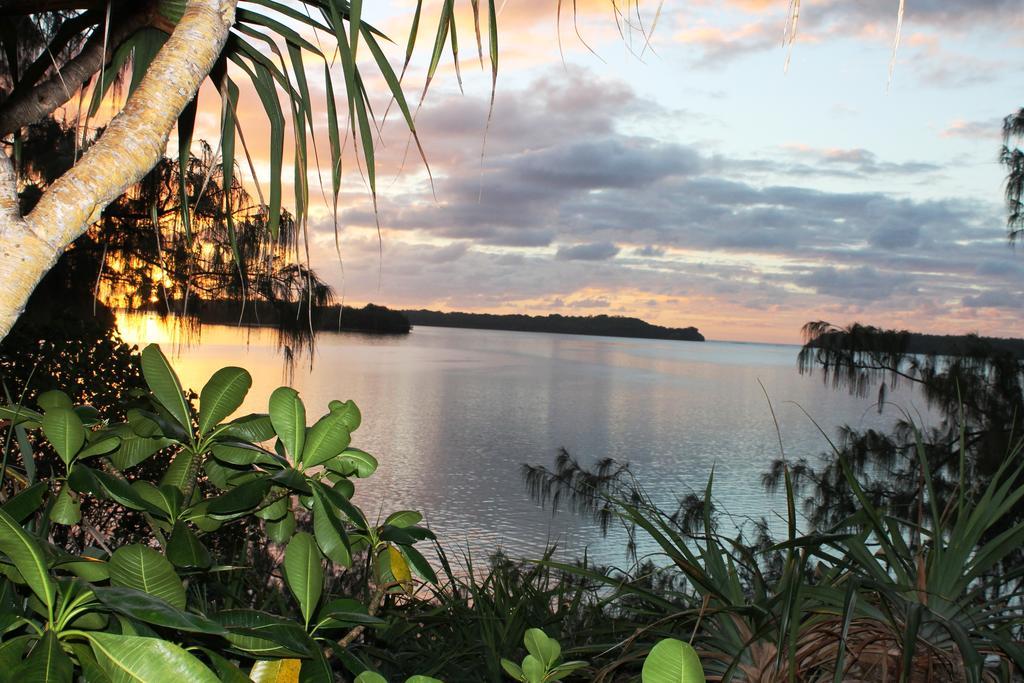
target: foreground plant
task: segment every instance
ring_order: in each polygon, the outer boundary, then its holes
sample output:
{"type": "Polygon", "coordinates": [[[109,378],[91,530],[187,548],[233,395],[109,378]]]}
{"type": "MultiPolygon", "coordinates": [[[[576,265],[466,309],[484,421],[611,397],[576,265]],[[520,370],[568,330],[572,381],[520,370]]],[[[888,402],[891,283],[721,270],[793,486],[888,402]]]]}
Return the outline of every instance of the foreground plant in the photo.
{"type": "MultiPolygon", "coordinates": [[[[632,532],[650,537],[666,562],[638,567],[630,575],[547,561],[545,565],[606,585],[609,595],[604,604],[620,630],[629,623],[633,634],[610,648],[595,638],[594,654],[614,653],[614,657],[595,672],[593,681],[610,681],[635,672],[640,660],[652,658],[664,638],[682,637],[691,641],[709,679],[727,681],[1013,681],[1024,668],[1024,612],[1019,601],[1024,570],[1014,558],[1024,540],[1024,523],[1009,514],[1024,499],[1022,443],[1008,451],[992,479],[977,491],[962,473],[952,500],[944,504],[934,489],[925,446],[918,433],[915,446],[923,492],[914,518],[901,518],[870,501],[842,452],[836,451],[837,464],[859,509],[828,530],[802,535],[798,532],[793,486],[788,468],[783,469],[788,509],[787,537],[780,541],[751,542],[741,534],[726,536],[706,504],[698,532],[685,523],[684,516],[659,510],[637,486],[627,500],[615,478],[592,473],[530,471],[535,490],[548,495],[576,496],[575,508],[620,517],[632,532]]],[[[703,499],[711,500],[713,477],[703,499]]]]}
{"type": "Polygon", "coordinates": [[[372,475],[378,464],[373,456],[349,445],[362,417],[354,402],[331,401],[329,411],[308,428],[304,403],[294,390],[283,386],[271,394],[268,414],[254,414],[226,421],[241,405],[253,381],[246,370],[232,367],[217,370],[200,392],[198,410],[194,410],[168,361],[155,344],[142,351],[142,368],[149,391],[135,399],[124,423],[110,423],[88,406],[75,406],[67,395],[53,390],[37,397],[37,411],[20,405],[0,406],[0,416],[12,429],[39,430],[63,463],[59,475],[34,482],[33,452],[24,450],[16,463],[5,456],[2,466],[4,501],[0,506],[0,660],[20,678],[35,681],[154,681],[180,678],[191,681],[333,681],[337,663],[356,675],[372,668],[358,654],[359,635],[382,622],[373,615],[389,593],[410,591],[413,577],[436,582],[434,572],[414,544],[434,537],[414,511],[397,511],[376,525],[352,502],[354,480],[372,475]],[[87,508],[101,500],[142,518],[149,537],[120,547],[89,519],[87,508]],[[278,565],[271,575],[234,582],[229,577],[247,574],[247,554],[217,557],[232,537],[247,537],[278,565]],[[337,582],[358,561],[364,565],[366,601],[330,593],[327,578],[337,582]],[[58,543],[70,526],[93,541],[82,551],[58,543]],[[287,588],[292,602],[265,599],[287,588]],[[280,604],[277,613],[253,607],[280,604]],[[138,472],[163,470],[151,480],[138,472]]]}

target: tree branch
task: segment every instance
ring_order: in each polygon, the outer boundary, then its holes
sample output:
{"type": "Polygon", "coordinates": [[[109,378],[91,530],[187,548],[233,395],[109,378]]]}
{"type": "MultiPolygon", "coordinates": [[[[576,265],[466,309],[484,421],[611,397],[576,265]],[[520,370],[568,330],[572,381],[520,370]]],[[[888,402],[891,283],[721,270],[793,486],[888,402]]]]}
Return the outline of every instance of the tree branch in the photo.
{"type": "Polygon", "coordinates": [[[81,10],[95,8],[103,5],[102,0],[0,0],[0,16],[10,16],[34,14],[44,12],[66,10],[81,10]]]}
{"type": "Polygon", "coordinates": [[[96,30],[77,55],[53,73],[48,79],[37,85],[17,91],[0,106],[0,135],[4,135],[41,120],[68,101],[79,88],[108,62],[117,46],[150,22],[153,7],[147,4],[143,9],[129,14],[122,20],[111,24],[109,35],[105,36],[103,30],[96,30]],[[104,55],[104,43],[105,39],[109,51],[104,55]]]}
{"type": "Polygon", "coordinates": [[[1,147],[0,149],[0,227],[5,223],[13,224],[21,221],[16,173],[12,161],[1,147]]]}
{"type": "Polygon", "coordinates": [[[189,0],[181,20],[121,112],[111,122],[104,133],[75,166],[51,185],[21,226],[0,220],[0,281],[5,283],[5,295],[0,302],[0,339],[6,336],[39,280],[53,265],[67,246],[83,233],[105,207],[158,163],[165,149],[169,134],[183,109],[194,97],[219,55],[232,25],[238,0],[189,0]]]}

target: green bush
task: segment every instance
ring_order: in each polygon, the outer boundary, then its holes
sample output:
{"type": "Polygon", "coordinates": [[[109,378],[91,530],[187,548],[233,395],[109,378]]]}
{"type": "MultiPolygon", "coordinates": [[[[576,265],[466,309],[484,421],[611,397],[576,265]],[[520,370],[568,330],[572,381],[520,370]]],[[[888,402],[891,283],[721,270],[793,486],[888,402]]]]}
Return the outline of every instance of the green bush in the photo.
{"type": "Polygon", "coordinates": [[[182,678],[192,681],[334,681],[336,668],[357,676],[373,668],[360,653],[360,634],[383,623],[374,615],[388,596],[410,591],[413,576],[436,582],[433,569],[415,545],[433,537],[416,512],[402,510],[374,525],[352,501],[355,479],[371,476],[378,466],[374,456],[351,446],[351,434],[360,426],[361,414],[353,402],[331,401],[328,411],[308,428],[304,403],[293,389],[281,387],[270,396],[268,413],[226,420],[240,407],[252,383],[247,371],[231,367],[218,370],[201,390],[195,410],[167,360],[155,345],[142,351],[141,363],[147,389],[117,423],[57,390],[38,395],[35,408],[14,404],[0,407],[8,428],[40,433],[59,457],[60,467],[50,476],[35,478],[30,445],[2,464],[5,490],[20,489],[0,506],[0,623],[3,627],[0,657],[12,679],[51,681],[156,681],[182,678]],[[83,510],[83,501],[102,500],[144,520],[147,538],[122,545],[83,510]],[[80,528],[92,541],[84,550],[62,547],[57,530],[69,526],[80,528]],[[172,454],[168,465],[154,477],[144,465],[158,452],[172,454]],[[254,573],[250,558],[274,558],[266,573],[254,573]],[[357,578],[347,594],[336,594],[331,587],[346,585],[346,575],[357,578]]]}

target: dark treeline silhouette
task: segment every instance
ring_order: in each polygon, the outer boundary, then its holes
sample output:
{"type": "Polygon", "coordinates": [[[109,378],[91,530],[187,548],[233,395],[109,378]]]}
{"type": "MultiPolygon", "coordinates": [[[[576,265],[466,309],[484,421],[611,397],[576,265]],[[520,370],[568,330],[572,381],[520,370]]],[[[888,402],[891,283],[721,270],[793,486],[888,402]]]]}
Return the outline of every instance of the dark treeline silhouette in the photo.
{"type": "Polygon", "coordinates": [[[637,318],[605,315],[589,316],[567,316],[552,314],[546,316],[508,315],[454,312],[441,312],[425,310],[408,310],[402,311],[413,325],[534,332],[690,341],[705,341],[703,337],[695,327],[679,328],[669,328],[651,324],[637,318]]]}
{"type": "Polygon", "coordinates": [[[1018,358],[1024,358],[1024,339],[983,337],[976,334],[954,335],[939,335],[918,333],[901,330],[883,330],[869,326],[854,325],[848,330],[824,332],[808,342],[808,348],[832,347],[852,344],[853,350],[870,351],[877,347],[906,354],[957,356],[987,355],[994,352],[1010,354],[1018,358]]]}
{"type": "MultiPolygon", "coordinates": [[[[411,328],[409,320],[402,312],[371,304],[358,308],[333,304],[315,309],[312,319],[313,331],[353,331],[380,334],[408,334],[411,328]]],[[[262,302],[242,304],[236,300],[204,301],[196,313],[201,323],[254,326],[281,327],[281,309],[262,302]]],[[[299,323],[309,325],[309,320],[304,316],[299,323]]]]}

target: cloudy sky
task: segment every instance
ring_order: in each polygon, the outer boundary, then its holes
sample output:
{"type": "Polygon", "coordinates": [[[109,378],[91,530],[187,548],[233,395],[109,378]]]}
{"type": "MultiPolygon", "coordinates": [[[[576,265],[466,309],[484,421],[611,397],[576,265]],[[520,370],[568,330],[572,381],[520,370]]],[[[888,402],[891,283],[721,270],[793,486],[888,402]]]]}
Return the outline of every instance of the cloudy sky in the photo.
{"type": "MultiPolygon", "coordinates": [[[[889,76],[899,0],[803,0],[797,41],[790,51],[781,45],[790,0],[667,0],[630,6],[630,25],[615,17],[609,0],[578,0],[576,21],[563,9],[560,51],[555,0],[498,0],[501,61],[494,115],[485,137],[491,78],[477,61],[467,0],[460,36],[464,92],[460,92],[449,55],[416,119],[434,178],[433,188],[398,119],[389,116],[378,155],[380,243],[374,213],[354,163],[348,163],[339,219],[343,268],[334,250],[334,220],[323,203],[311,211],[313,266],[351,303],[468,311],[631,315],[670,326],[695,325],[711,339],[797,342],[802,323],[822,319],[843,325],[853,321],[933,332],[1020,336],[1024,257],[1007,244],[999,156],[1002,118],[1024,104],[1024,9],[1019,0],[908,0],[892,81],[889,76]]],[[[414,0],[367,3],[369,19],[405,43],[414,0]]],[[[416,102],[433,26],[425,29],[407,83],[416,102]]],[[[424,17],[437,15],[437,3],[425,2],[424,17]]]]}

